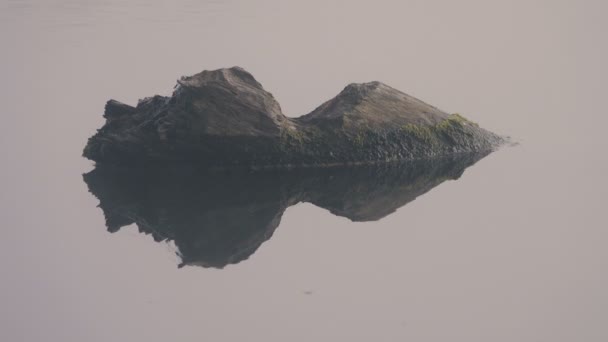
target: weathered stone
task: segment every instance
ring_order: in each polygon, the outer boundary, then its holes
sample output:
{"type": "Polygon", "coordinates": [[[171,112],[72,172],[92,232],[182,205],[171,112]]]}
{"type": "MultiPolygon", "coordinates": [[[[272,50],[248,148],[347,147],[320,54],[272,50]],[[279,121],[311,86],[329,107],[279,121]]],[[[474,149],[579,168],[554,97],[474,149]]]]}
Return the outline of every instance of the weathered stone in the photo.
{"type": "Polygon", "coordinates": [[[275,99],[245,70],[235,67],[211,71],[204,71],[194,76],[181,78],[171,97],[156,96],[141,100],[135,108],[110,99],[106,106],[106,124],[89,140],[83,155],[99,163],[130,164],[157,162],[192,162],[214,167],[244,166],[249,167],[305,166],[319,166],[368,163],[429,158],[465,152],[491,151],[505,141],[502,137],[485,130],[457,114],[450,115],[434,107],[379,82],[348,85],[339,95],[323,104],[309,114],[296,118],[286,117],[275,99]]]}

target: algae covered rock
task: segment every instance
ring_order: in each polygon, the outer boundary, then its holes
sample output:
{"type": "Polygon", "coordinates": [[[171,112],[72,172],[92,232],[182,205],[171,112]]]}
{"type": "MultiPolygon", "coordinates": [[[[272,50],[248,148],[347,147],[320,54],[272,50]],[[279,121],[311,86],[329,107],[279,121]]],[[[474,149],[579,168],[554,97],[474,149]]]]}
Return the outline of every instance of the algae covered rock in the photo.
{"type": "Polygon", "coordinates": [[[248,167],[319,166],[369,163],[401,160],[424,159],[458,153],[491,151],[504,142],[503,138],[456,114],[450,115],[417,99],[379,82],[348,85],[342,92],[310,113],[297,118],[288,118],[282,113],[279,103],[248,72],[238,67],[204,72],[179,80],[171,97],[155,96],[141,100],[135,107],[110,99],[105,108],[106,123],[87,143],[83,155],[96,162],[126,165],[161,162],[190,162],[212,167],[244,166],[248,167]]]}

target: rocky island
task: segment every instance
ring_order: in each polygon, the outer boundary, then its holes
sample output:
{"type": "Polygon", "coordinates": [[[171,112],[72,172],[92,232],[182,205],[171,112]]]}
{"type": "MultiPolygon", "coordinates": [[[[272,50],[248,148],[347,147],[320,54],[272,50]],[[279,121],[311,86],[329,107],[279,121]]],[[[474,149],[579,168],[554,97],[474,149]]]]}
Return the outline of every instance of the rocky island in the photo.
{"type": "Polygon", "coordinates": [[[365,164],[401,160],[427,159],[461,153],[491,151],[504,142],[503,138],[482,128],[458,114],[449,114],[380,82],[349,84],[343,91],[308,114],[295,118],[290,118],[284,115],[278,102],[245,69],[235,67],[210,71],[204,71],[193,76],[180,78],[171,97],[157,95],[139,101],[135,107],[113,100],[107,102],[104,115],[106,122],[89,140],[84,150],[83,156],[99,163],[129,165],[150,163],[191,162],[210,167],[296,167],[365,164]]]}

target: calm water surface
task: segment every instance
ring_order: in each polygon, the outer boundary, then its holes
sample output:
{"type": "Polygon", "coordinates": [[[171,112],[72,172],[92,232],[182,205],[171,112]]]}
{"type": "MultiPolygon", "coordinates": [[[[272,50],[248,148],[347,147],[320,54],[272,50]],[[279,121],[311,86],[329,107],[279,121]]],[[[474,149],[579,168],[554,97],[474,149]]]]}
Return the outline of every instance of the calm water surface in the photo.
{"type": "Polygon", "coordinates": [[[0,138],[0,223],[4,237],[0,243],[0,341],[232,341],[243,339],[254,341],[604,341],[608,340],[608,227],[604,210],[608,191],[606,83],[608,54],[606,4],[600,1],[393,1],[309,1],[296,4],[283,1],[35,1],[0,0],[0,94],[2,122],[0,138]],[[88,137],[101,125],[104,102],[111,98],[133,104],[144,96],[169,93],[178,76],[235,65],[245,67],[277,98],[286,113],[296,117],[337,94],[347,83],[379,80],[451,112],[459,112],[495,132],[512,136],[521,145],[502,149],[469,166],[458,179],[450,167],[422,166],[402,171],[311,175],[253,180],[250,187],[242,184],[248,178],[205,178],[187,191],[178,183],[164,182],[163,174],[149,173],[146,179],[133,180],[129,174],[96,179],[118,185],[118,191],[100,199],[89,192],[92,163],[79,157],[88,137]],[[196,257],[184,261],[185,249],[208,252],[186,234],[172,242],[154,242],[175,235],[191,218],[220,227],[266,227],[241,240],[242,233],[217,238],[234,254],[190,254],[196,257]],[[108,233],[103,210],[130,204],[151,227],[171,227],[144,235],[126,218],[116,233],[108,233]],[[276,206],[274,187],[302,190],[289,195],[289,207],[276,206]],[[143,194],[129,187],[140,182],[148,190],[143,194]],[[271,196],[251,204],[261,193],[271,196]],[[169,223],[150,220],[169,217],[169,223]]]}

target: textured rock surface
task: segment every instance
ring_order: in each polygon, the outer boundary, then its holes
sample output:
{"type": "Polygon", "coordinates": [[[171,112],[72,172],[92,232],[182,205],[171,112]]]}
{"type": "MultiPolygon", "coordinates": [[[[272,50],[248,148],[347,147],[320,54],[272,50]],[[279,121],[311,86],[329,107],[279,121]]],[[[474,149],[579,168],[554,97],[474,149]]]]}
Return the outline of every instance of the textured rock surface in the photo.
{"type": "Polygon", "coordinates": [[[180,79],[171,97],[156,96],[142,100],[134,107],[112,100],[106,104],[105,113],[106,123],[88,142],[84,150],[84,156],[97,162],[125,164],[172,161],[194,162],[215,167],[244,166],[254,167],[331,165],[429,158],[465,152],[491,151],[502,143],[503,139],[456,114],[450,115],[434,107],[379,82],[348,85],[339,95],[323,104],[309,114],[296,118],[286,117],[275,99],[245,69],[233,68],[208,71],[180,79]]]}
{"type": "Polygon", "coordinates": [[[100,165],[83,177],[90,191],[98,198],[105,217],[108,230],[114,232],[125,226],[135,223],[142,233],[151,234],[156,241],[174,240],[183,264],[220,268],[246,259],[257,250],[262,243],[270,238],[280,223],[283,213],[288,207],[300,202],[308,202],[354,221],[373,221],[381,219],[447,180],[459,178],[467,167],[484,157],[484,154],[460,154],[452,157],[408,162],[328,168],[309,168],[286,170],[267,170],[250,172],[241,169],[218,172],[192,167],[181,166],[158,168],[129,168],[110,165],[100,165]]]}

